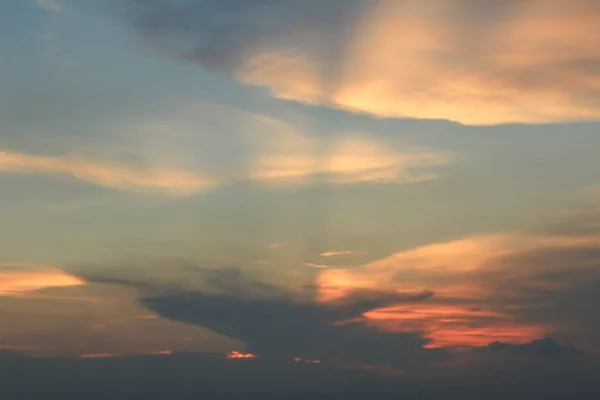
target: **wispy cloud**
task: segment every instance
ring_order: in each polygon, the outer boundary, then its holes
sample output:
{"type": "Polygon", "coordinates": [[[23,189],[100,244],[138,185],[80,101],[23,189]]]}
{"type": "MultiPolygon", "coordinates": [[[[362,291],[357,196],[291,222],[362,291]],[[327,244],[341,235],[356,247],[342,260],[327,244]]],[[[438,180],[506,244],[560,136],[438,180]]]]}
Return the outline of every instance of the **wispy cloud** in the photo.
{"type": "Polygon", "coordinates": [[[403,184],[421,182],[439,178],[439,174],[426,170],[452,162],[452,156],[447,152],[407,147],[402,150],[395,150],[374,139],[351,134],[327,140],[312,138],[293,132],[287,131],[263,144],[262,154],[257,157],[256,169],[252,177],[270,185],[293,185],[323,182],[338,184],[378,183],[383,184],[403,184]]]}
{"type": "Polygon", "coordinates": [[[331,257],[349,255],[364,255],[368,253],[364,251],[358,251],[346,250],[344,251],[327,251],[320,254],[320,256],[325,257],[331,257]]]}
{"type": "Polygon", "coordinates": [[[190,171],[167,167],[157,166],[142,167],[116,163],[102,160],[86,158],[82,156],[63,156],[51,157],[39,156],[15,152],[5,152],[0,152],[0,172],[28,174],[40,174],[71,178],[86,181],[92,184],[109,188],[128,191],[158,193],[173,195],[189,195],[206,189],[212,185],[211,181],[198,172],[190,171]]]}
{"type": "Polygon", "coordinates": [[[41,8],[47,11],[51,11],[55,12],[63,10],[61,5],[58,1],[54,0],[35,0],[36,5],[41,8]]]}
{"type": "Polygon", "coordinates": [[[537,123],[600,118],[600,108],[596,100],[600,93],[600,51],[598,47],[600,8],[595,0],[576,0],[565,2],[550,0],[475,2],[471,0],[382,0],[330,1],[325,8],[320,0],[308,0],[300,3],[283,0],[264,2],[209,2],[183,3],[171,0],[162,0],[149,3],[129,1],[129,14],[138,30],[160,53],[199,63],[205,67],[234,75],[243,83],[268,87],[276,97],[339,108],[384,117],[403,117],[424,119],[448,119],[466,124],[483,125],[506,123],[537,123]]]}
{"type": "Polygon", "coordinates": [[[305,265],[310,267],[317,268],[328,268],[328,266],[326,265],[319,264],[307,262],[305,265]]]}
{"type": "Polygon", "coordinates": [[[77,286],[86,284],[84,281],[74,276],[54,268],[44,267],[40,267],[34,270],[12,269],[14,268],[7,269],[10,265],[0,263],[0,297],[26,297],[40,290],[48,288],[77,286]]]}
{"type": "Polygon", "coordinates": [[[135,353],[122,354],[116,353],[85,353],[80,355],[79,358],[86,359],[110,358],[118,357],[122,357],[136,355],[171,355],[173,352],[170,350],[159,350],[155,351],[135,353]]]}
{"type": "Polygon", "coordinates": [[[442,173],[439,169],[453,161],[454,156],[448,151],[393,141],[388,143],[382,138],[368,132],[336,132],[320,135],[311,129],[312,120],[304,125],[285,119],[279,119],[230,107],[203,102],[183,101],[147,115],[140,115],[111,128],[116,132],[112,149],[91,139],[85,143],[85,150],[64,145],[63,155],[49,156],[9,150],[0,151],[0,173],[36,174],[81,180],[102,187],[131,192],[180,196],[191,195],[221,186],[246,182],[269,186],[292,187],[314,184],[348,185],[369,183],[388,184],[403,184],[427,181],[440,177],[442,173]]]}

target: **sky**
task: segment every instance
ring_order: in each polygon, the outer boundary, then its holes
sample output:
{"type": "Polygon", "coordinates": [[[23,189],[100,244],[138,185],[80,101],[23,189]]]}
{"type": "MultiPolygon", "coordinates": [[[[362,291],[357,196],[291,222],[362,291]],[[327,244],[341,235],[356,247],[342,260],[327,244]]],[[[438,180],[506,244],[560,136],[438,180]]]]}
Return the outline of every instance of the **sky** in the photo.
{"type": "Polygon", "coordinates": [[[0,7],[0,345],[0,391],[6,399],[196,398],[387,398],[596,398],[600,371],[600,156],[600,3],[596,0],[302,0],[5,0],[0,7]]]}

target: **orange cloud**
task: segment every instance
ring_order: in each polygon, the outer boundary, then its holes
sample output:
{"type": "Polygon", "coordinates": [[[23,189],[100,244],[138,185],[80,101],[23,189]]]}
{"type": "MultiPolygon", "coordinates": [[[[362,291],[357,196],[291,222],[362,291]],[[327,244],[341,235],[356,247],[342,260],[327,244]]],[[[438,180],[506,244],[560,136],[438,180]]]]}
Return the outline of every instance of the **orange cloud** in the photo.
{"type": "Polygon", "coordinates": [[[265,142],[263,153],[257,157],[256,168],[253,177],[268,184],[298,184],[309,183],[316,179],[338,184],[371,183],[394,183],[399,184],[420,182],[439,178],[438,174],[430,172],[415,173],[412,169],[420,167],[433,167],[449,163],[451,159],[449,154],[418,149],[407,149],[403,151],[395,151],[381,143],[372,139],[361,138],[349,135],[327,141],[312,139],[295,132],[281,131],[279,137],[275,140],[265,142]]]}
{"type": "Polygon", "coordinates": [[[139,192],[150,192],[177,195],[189,195],[203,190],[214,185],[211,181],[197,172],[186,171],[162,166],[136,167],[99,160],[95,160],[77,156],[44,157],[15,152],[0,151],[0,172],[40,174],[69,177],[86,181],[96,185],[115,189],[139,192]]]}
{"type": "Polygon", "coordinates": [[[367,254],[367,252],[349,251],[328,251],[320,254],[320,256],[325,257],[330,257],[348,255],[355,255],[355,254],[359,255],[363,255],[367,254]]]}
{"type": "Polygon", "coordinates": [[[29,296],[34,292],[47,288],[76,286],[86,284],[83,280],[58,270],[48,268],[44,269],[31,271],[0,271],[0,297],[22,297],[29,296]]]}
{"type": "Polygon", "coordinates": [[[600,34],[600,8],[595,0],[548,0],[476,2],[469,0],[369,0],[369,9],[354,27],[346,42],[329,51],[340,51],[338,58],[324,57],[313,48],[330,45],[333,40],[330,27],[309,25],[313,32],[305,32],[306,36],[315,40],[298,41],[296,31],[280,34],[275,45],[269,39],[247,51],[249,58],[235,70],[239,80],[243,83],[268,87],[276,97],[313,104],[321,104],[383,117],[406,117],[423,119],[446,119],[472,125],[488,125],[506,123],[539,123],[600,118],[600,108],[595,100],[600,94],[600,74],[595,66],[600,59],[600,50],[597,45],[600,34]]]}
{"type": "MultiPolygon", "coordinates": [[[[442,294],[448,296],[458,293],[475,299],[485,295],[485,288],[481,288],[462,278],[471,276],[480,271],[489,262],[501,256],[547,247],[559,249],[581,246],[600,245],[600,239],[593,237],[536,236],[518,233],[506,234],[484,235],[442,243],[436,243],[397,253],[385,258],[368,263],[355,270],[339,269],[330,269],[320,272],[317,279],[320,290],[320,298],[330,300],[344,296],[356,289],[410,290],[421,289],[425,286],[436,291],[438,297],[442,294]]],[[[520,271],[504,271],[515,275],[520,271]]]]}
{"type": "Polygon", "coordinates": [[[510,315],[498,312],[484,310],[466,305],[453,306],[434,304],[400,305],[368,312],[364,315],[370,323],[388,330],[402,332],[410,332],[421,331],[430,341],[426,347],[443,347],[482,346],[494,341],[501,341],[507,343],[524,343],[541,337],[545,334],[549,327],[514,321],[510,315]]]}
{"type": "MultiPolygon", "coordinates": [[[[566,251],[583,248],[597,248],[600,244],[600,238],[583,236],[577,237],[541,236],[517,234],[486,235],[424,246],[398,253],[351,270],[332,268],[320,271],[317,280],[318,291],[316,300],[327,303],[340,300],[360,290],[375,290],[404,293],[430,290],[435,294],[427,300],[411,304],[405,303],[369,311],[363,315],[364,322],[387,330],[405,332],[422,332],[430,342],[429,347],[460,346],[475,346],[484,345],[496,340],[511,343],[523,343],[541,337],[559,327],[553,323],[526,322],[518,318],[510,300],[524,294],[511,288],[511,284],[498,286],[498,282],[519,282],[524,287],[534,290],[559,292],[564,289],[563,282],[538,277],[535,269],[541,266],[519,264],[517,255],[550,249],[554,251],[566,251]]],[[[550,266],[545,262],[543,272],[550,273],[561,266],[550,266]]],[[[583,260],[580,268],[596,267],[593,263],[583,260]]]]}
{"type": "Polygon", "coordinates": [[[226,355],[226,359],[252,359],[256,358],[256,356],[250,353],[243,353],[235,351],[232,351],[226,355]]]}

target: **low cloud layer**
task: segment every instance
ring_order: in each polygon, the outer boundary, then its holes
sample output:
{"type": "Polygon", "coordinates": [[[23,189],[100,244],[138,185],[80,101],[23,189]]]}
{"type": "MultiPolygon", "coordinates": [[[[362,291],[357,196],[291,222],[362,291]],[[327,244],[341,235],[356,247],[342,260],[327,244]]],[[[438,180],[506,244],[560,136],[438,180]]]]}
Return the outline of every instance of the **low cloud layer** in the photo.
{"type": "Polygon", "coordinates": [[[0,350],[2,361],[0,368],[0,395],[8,398],[16,396],[20,399],[57,398],[66,400],[77,399],[131,399],[134,393],[136,398],[153,399],[176,397],[183,399],[210,398],[255,399],[313,399],[340,400],[372,398],[382,399],[461,399],[470,398],[546,400],[557,400],[567,398],[593,399],[597,397],[598,360],[585,358],[580,359],[558,355],[549,356],[544,349],[544,356],[525,361],[522,356],[530,352],[528,348],[540,348],[549,343],[557,351],[569,349],[545,340],[544,343],[532,343],[510,350],[515,356],[503,357],[497,349],[483,349],[487,363],[444,365],[421,368],[413,374],[390,375],[374,369],[369,370],[341,369],[325,363],[313,364],[290,362],[275,362],[259,358],[234,360],[196,355],[150,355],[131,357],[103,357],[80,359],[34,359],[22,358],[0,350]],[[23,371],[27,371],[27,385],[23,380],[23,371]]]}
{"type": "Polygon", "coordinates": [[[160,0],[146,2],[132,1],[113,3],[136,29],[144,41],[159,53],[199,64],[211,70],[232,74],[242,83],[267,87],[276,97],[386,117],[429,119],[446,119],[472,125],[486,125],[508,123],[543,123],[600,118],[600,71],[598,67],[600,52],[596,44],[600,39],[600,9],[594,0],[576,0],[568,2],[550,0],[478,2],[471,0],[360,0],[323,2],[316,0],[298,2],[287,0],[264,1],[242,0],[224,2],[160,0]]]}

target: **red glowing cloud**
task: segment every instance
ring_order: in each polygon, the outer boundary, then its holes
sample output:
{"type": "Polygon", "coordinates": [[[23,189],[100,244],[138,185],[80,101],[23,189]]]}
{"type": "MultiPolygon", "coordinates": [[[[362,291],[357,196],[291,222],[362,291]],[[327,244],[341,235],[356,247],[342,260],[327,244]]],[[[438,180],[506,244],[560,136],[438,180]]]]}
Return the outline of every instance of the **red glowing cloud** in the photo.
{"type": "Polygon", "coordinates": [[[545,336],[557,328],[550,323],[525,321],[517,315],[526,304],[521,304],[529,291],[540,291],[557,293],[564,289],[563,282],[544,277],[549,267],[540,272],[538,263],[527,263],[527,254],[538,254],[551,249],[559,252],[598,244],[600,239],[592,237],[561,237],[518,234],[498,234],[473,237],[450,242],[433,244],[401,252],[353,269],[332,268],[320,272],[317,279],[318,289],[317,300],[325,304],[337,302],[361,290],[378,291],[385,293],[409,293],[427,290],[433,293],[432,297],[409,302],[400,302],[392,306],[374,309],[365,313],[359,319],[368,324],[388,331],[405,332],[422,332],[425,338],[429,340],[427,347],[445,347],[482,346],[494,341],[509,343],[523,343],[545,336]]]}
{"type": "Polygon", "coordinates": [[[250,353],[243,353],[236,351],[232,351],[226,355],[226,359],[252,359],[256,358],[256,356],[250,353]]]}

